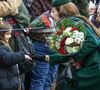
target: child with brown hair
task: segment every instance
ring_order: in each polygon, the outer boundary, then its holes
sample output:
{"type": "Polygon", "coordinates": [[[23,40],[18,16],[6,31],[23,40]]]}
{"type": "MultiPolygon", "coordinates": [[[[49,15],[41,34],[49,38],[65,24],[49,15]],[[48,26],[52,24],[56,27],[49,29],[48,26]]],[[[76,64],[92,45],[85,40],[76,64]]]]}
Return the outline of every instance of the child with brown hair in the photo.
{"type": "Polygon", "coordinates": [[[11,37],[12,28],[10,24],[4,21],[1,21],[0,24],[0,89],[5,90],[22,90],[21,87],[22,89],[21,84],[22,86],[21,81],[19,74],[18,64],[20,63],[28,60],[30,61],[33,59],[28,55],[27,55],[23,52],[21,51],[17,52],[13,52],[10,47],[9,44],[9,40],[11,37]]]}

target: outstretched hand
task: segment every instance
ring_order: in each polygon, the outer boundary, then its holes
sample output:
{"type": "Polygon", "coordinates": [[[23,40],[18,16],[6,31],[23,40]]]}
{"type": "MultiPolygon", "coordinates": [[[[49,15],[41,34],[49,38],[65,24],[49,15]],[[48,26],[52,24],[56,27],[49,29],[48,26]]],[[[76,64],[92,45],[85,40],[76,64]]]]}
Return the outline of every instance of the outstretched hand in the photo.
{"type": "Polygon", "coordinates": [[[35,55],[31,55],[31,58],[42,62],[49,62],[49,56],[47,55],[41,55],[33,54],[35,55]]]}
{"type": "Polygon", "coordinates": [[[32,58],[28,55],[25,54],[25,59],[28,60],[32,61],[32,58]]]}

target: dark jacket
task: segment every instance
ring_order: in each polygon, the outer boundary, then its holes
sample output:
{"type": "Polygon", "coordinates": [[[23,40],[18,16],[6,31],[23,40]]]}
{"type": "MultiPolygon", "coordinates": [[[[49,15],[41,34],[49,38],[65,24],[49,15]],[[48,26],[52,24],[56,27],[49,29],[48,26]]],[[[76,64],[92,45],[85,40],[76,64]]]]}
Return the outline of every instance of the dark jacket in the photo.
{"type": "Polygon", "coordinates": [[[0,44],[0,90],[18,90],[18,78],[19,80],[18,75],[19,75],[18,72],[18,68],[16,64],[20,63],[21,62],[25,61],[24,53],[23,52],[19,52],[13,53],[10,49],[10,48],[2,44],[0,44]]]}
{"type": "Polygon", "coordinates": [[[51,0],[26,0],[26,2],[25,3],[28,8],[30,13],[32,16],[32,18],[35,18],[39,16],[43,13],[51,9],[52,8],[51,5],[51,0]]]}
{"type": "MultiPolygon", "coordinates": [[[[22,51],[26,53],[27,54],[32,54],[33,53],[32,44],[31,46],[31,41],[28,37],[26,33],[24,32],[23,28],[27,27],[30,23],[30,20],[31,18],[26,7],[25,7],[24,3],[22,3],[19,8],[18,11],[19,9],[19,13],[18,13],[14,16],[12,18],[11,14],[10,16],[6,16],[4,19],[8,22],[13,26],[13,29],[19,29],[23,31],[14,31],[13,35],[12,33],[12,38],[10,40],[10,45],[13,50],[13,51],[17,52],[15,51],[22,51]]],[[[26,61],[19,64],[19,68],[21,75],[23,72],[23,74],[29,71],[34,67],[34,63],[33,63],[29,61],[26,61]]]]}

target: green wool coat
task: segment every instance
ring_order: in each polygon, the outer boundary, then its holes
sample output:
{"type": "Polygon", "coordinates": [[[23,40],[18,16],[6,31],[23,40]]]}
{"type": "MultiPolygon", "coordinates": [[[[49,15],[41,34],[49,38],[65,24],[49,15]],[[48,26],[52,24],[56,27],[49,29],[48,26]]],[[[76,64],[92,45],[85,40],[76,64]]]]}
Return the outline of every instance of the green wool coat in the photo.
{"type": "Polygon", "coordinates": [[[13,16],[17,22],[18,25],[23,28],[24,27],[30,26],[29,25],[31,21],[31,17],[26,7],[22,1],[22,4],[20,6],[18,11],[20,11],[14,16],[13,16]]]}
{"type": "Polygon", "coordinates": [[[91,28],[87,27],[86,30],[86,39],[83,45],[83,46],[79,52],[75,54],[70,56],[64,55],[55,54],[50,56],[50,61],[51,59],[50,63],[51,65],[63,63],[69,61],[67,60],[71,57],[75,58],[73,59],[77,61],[82,61],[84,62],[82,66],[82,68],[80,68],[80,69],[76,71],[78,83],[78,86],[75,88],[68,86],[67,81],[63,82],[62,90],[100,90],[100,41],[99,39],[95,34],[91,28]]]}

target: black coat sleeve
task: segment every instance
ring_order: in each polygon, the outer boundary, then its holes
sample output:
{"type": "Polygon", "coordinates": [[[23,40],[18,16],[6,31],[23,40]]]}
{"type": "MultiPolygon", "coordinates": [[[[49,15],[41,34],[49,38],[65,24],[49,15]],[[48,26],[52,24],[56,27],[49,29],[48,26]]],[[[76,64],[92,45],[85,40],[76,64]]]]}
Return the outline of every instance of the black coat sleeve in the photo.
{"type": "Polygon", "coordinates": [[[25,57],[23,52],[19,51],[21,52],[13,52],[9,51],[5,48],[4,47],[0,47],[0,66],[8,66],[18,64],[24,61],[25,61],[25,57]]]}

